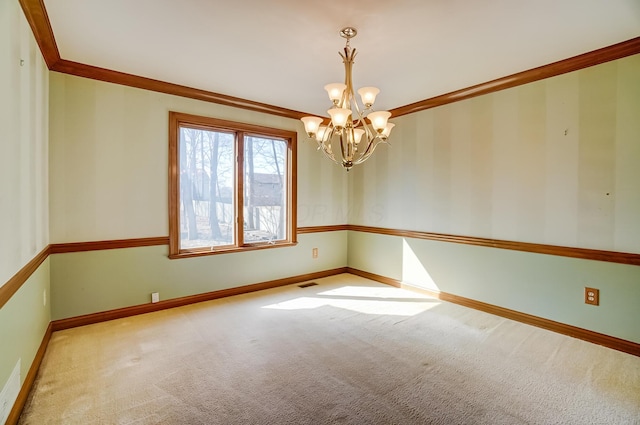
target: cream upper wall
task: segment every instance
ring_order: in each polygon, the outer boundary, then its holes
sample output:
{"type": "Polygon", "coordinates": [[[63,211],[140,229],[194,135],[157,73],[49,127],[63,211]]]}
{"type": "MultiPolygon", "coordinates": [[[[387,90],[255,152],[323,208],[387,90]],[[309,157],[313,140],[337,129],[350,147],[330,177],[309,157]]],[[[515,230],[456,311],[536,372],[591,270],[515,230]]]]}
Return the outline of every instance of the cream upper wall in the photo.
{"type": "Polygon", "coordinates": [[[347,219],[347,181],[343,171],[338,167],[325,161],[307,140],[300,121],[230,107],[52,72],[50,76],[50,153],[51,241],[57,243],[162,236],[168,236],[168,112],[175,111],[298,131],[298,226],[344,224],[347,219]]]}
{"type": "Polygon", "coordinates": [[[0,0],[0,286],[4,284],[29,261],[49,243],[48,176],[48,108],[49,72],[18,2],[11,0],[0,0]]]}
{"type": "Polygon", "coordinates": [[[349,173],[350,224],[356,224],[585,248],[640,253],[640,94],[640,54],[575,72],[397,118],[390,147],[380,146],[370,161],[349,173]]]}

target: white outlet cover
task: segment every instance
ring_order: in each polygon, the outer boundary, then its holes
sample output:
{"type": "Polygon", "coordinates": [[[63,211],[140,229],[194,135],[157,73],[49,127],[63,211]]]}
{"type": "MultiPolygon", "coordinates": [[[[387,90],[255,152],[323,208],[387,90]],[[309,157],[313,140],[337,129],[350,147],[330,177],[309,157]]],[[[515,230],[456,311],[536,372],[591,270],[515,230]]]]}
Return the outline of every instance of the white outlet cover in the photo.
{"type": "Polygon", "coordinates": [[[20,384],[21,380],[20,377],[21,359],[19,358],[8,380],[0,393],[0,425],[5,423],[18,396],[20,389],[20,384]]]}
{"type": "Polygon", "coordinates": [[[157,292],[155,292],[151,294],[151,299],[152,303],[155,303],[159,302],[159,293],[157,292]]]}

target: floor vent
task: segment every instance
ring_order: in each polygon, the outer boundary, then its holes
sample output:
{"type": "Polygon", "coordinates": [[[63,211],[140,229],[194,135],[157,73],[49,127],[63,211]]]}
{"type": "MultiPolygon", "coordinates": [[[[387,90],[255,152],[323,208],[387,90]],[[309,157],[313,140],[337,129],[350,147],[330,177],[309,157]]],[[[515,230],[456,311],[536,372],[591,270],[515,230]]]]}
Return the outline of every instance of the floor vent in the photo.
{"type": "Polygon", "coordinates": [[[313,282],[310,282],[308,283],[303,284],[299,285],[298,284],[299,288],[304,288],[318,285],[317,283],[313,282]]]}

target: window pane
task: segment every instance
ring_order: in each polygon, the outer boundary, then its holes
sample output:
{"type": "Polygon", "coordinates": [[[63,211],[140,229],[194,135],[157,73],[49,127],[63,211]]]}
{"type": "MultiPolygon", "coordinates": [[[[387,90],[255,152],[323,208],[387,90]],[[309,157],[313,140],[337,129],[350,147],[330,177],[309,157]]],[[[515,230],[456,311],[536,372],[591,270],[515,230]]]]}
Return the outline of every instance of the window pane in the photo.
{"type": "Polygon", "coordinates": [[[244,243],[268,242],[285,240],[287,236],[286,232],[287,214],[286,202],[287,198],[287,169],[286,164],[287,144],[285,140],[251,136],[246,136],[244,142],[244,227],[244,243]]]}
{"type": "Polygon", "coordinates": [[[228,133],[180,127],[180,149],[179,153],[180,163],[180,249],[230,245],[234,244],[235,209],[234,134],[228,133]]]}

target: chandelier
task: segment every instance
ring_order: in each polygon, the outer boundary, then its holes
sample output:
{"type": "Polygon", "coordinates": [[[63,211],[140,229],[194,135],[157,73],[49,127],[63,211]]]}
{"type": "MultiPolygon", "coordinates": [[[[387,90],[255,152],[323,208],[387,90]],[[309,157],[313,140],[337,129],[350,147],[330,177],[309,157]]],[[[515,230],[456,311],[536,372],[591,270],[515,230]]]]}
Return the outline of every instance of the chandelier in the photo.
{"type": "Polygon", "coordinates": [[[357,29],[347,26],[340,31],[340,35],[347,40],[343,53],[339,52],[345,66],[345,83],[335,83],[329,84],[324,87],[333,103],[332,107],[327,111],[331,118],[328,125],[323,125],[325,119],[310,116],[301,118],[308,136],[316,141],[319,149],[331,160],[337,164],[341,165],[348,171],[353,166],[364,162],[372,155],[378,144],[385,143],[394,124],[386,122],[392,114],[387,111],[373,111],[372,107],[379,89],[375,87],[364,87],[357,90],[362,102],[362,107],[357,103],[352,84],[352,68],[356,54],[356,48],[351,48],[349,40],[357,35],[357,29]]]}

